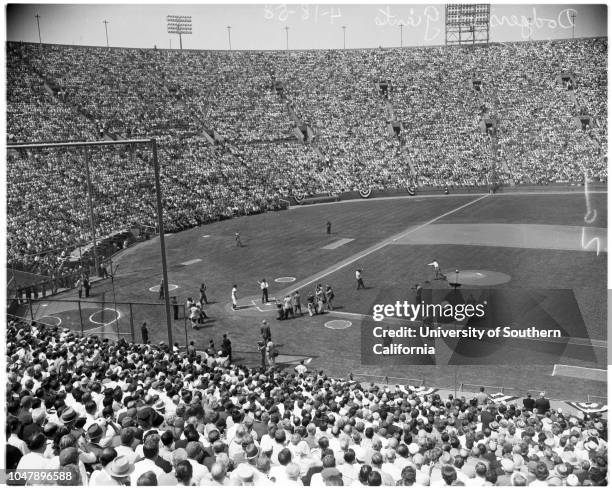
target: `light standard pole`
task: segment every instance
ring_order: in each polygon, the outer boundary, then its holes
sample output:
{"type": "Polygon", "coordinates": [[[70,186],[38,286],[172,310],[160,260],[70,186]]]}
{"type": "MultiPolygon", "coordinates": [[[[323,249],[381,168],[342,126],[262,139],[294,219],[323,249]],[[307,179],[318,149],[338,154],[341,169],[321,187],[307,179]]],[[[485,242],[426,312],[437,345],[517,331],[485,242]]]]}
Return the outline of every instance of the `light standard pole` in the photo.
{"type": "Polygon", "coordinates": [[[158,225],[160,237],[163,287],[163,292],[165,304],[167,331],[168,336],[169,348],[173,349],[173,344],[172,317],[170,311],[170,303],[168,283],[167,264],[165,244],[165,236],[163,218],[162,191],[160,181],[160,167],[158,159],[157,144],[156,139],[150,139],[153,156],[156,195],[158,225]]]}
{"type": "Polygon", "coordinates": [[[288,50],[289,40],[289,26],[287,26],[284,28],[286,32],[286,50],[288,50]]]}
{"type": "Polygon", "coordinates": [[[108,35],[108,31],[107,26],[109,22],[110,21],[104,20],[103,22],[105,25],[106,43],[107,49],[109,46],[108,35]]]}
{"type": "Polygon", "coordinates": [[[38,34],[39,40],[39,44],[43,43],[42,42],[41,40],[40,25],[39,21],[40,17],[38,13],[35,16],[35,17],[37,21],[38,34]]]}
{"type": "Polygon", "coordinates": [[[575,29],[575,24],[576,12],[574,10],[570,15],[570,16],[572,20],[572,39],[574,39],[575,29]]]}
{"type": "Polygon", "coordinates": [[[401,23],[399,24],[400,30],[400,47],[403,47],[403,29],[404,25],[401,23]]]}
{"type": "Polygon", "coordinates": [[[231,41],[231,26],[228,25],[227,27],[228,35],[229,50],[231,51],[232,50],[231,41]]]}
{"type": "Polygon", "coordinates": [[[344,25],[342,26],[343,32],[343,49],[346,49],[346,26],[344,25]]]}
{"type": "Polygon", "coordinates": [[[531,43],[532,39],[532,17],[530,17],[528,18],[529,32],[529,40],[531,43]]]}

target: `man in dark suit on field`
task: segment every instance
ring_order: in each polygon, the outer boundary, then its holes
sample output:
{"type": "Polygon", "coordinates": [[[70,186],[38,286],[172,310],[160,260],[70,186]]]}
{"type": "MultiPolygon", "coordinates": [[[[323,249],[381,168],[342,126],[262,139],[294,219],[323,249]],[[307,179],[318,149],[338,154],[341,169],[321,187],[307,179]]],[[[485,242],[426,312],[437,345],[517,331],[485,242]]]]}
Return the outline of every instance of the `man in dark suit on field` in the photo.
{"type": "Polygon", "coordinates": [[[179,308],[178,301],[176,296],[172,296],[172,304],[174,316],[174,320],[178,320],[179,318],[179,308]]]}
{"type": "Polygon", "coordinates": [[[481,421],[483,430],[485,429],[489,429],[489,425],[495,420],[495,414],[496,410],[494,404],[482,409],[481,416],[481,421]]]}
{"type": "Polygon", "coordinates": [[[146,322],[143,322],[142,326],[141,327],[141,333],[143,344],[147,344],[149,343],[148,330],[146,322]]]}
{"type": "Polygon", "coordinates": [[[544,397],[545,393],[541,392],[539,397],[535,402],[535,408],[537,412],[538,415],[542,415],[543,416],[546,412],[550,410],[550,404],[549,400],[544,397]]]}
{"type": "Polygon", "coordinates": [[[523,408],[529,411],[533,411],[535,406],[535,401],[532,397],[530,393],[527,393],[526,398],[523,399],[523,408]]]}
{"type": "Polygon", "coordinates": [[[271,332],[270,327],[266,320],[263,320],[262,323],[260,330],[261,335],[264,341],[266,342],[270,340],[271,340],[271,332]]]}

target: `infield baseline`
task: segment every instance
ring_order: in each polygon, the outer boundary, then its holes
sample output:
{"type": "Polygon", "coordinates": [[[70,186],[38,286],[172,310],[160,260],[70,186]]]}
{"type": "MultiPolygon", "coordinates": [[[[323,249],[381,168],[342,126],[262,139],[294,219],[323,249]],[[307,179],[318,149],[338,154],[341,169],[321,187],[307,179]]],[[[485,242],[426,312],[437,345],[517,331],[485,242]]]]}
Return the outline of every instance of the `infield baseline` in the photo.
{"type": "MultiPolygon", "coordinates": [[[[326,269],[291,286],[291,291],[298,290],[318,281],[327,276],[334,273],[343,268],[403,238],[407,235],[415,232],[439,220],[486,198],[490,194],[483,194],[479,197],[440,215],[419,225],[407,229],[397,234],[387,238],[337,263],[326,269]]],[[[284,290],[281,294],[287,294],[284,290]]]]}

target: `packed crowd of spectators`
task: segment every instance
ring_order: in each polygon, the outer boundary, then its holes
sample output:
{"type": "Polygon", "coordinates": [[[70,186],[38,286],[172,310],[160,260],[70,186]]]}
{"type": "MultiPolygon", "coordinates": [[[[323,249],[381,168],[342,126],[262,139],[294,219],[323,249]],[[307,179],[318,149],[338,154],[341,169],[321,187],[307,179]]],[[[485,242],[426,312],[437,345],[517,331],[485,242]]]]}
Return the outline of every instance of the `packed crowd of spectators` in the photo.
{"type": "MultiPolygon", "coordinates": [[[[9,141],[88,140],[106,138],[155,137],[159,143],[166,230],[175,231],[213,220],[279,208],[281,198],[348,191],[426,186],[469,186],[486,184],[494,167],[503,181],[519,183],[583,182],[585,172],[589,178],[606,180],[607,123],[606,72],[607,38],[528,43],[492,44],[485,48],[429,48],[276,52],[229,52],[91,48],[68,46],[9,43],[7,52],[8,130],[9,141]],[[303,144],[294,139],[298,121],[312,128],[312,141],[303,144]],[[573,73],[575,105],[559,76],[564,72],[573,73]],[[593,121],[585,132],[575,124],[578,111],[589,113],[593,121]],[[498,120],[494,136],[482,130],[482,118],[498,120]],[[392,123],[402,123],[399,136],[393,132],[392,123]],[[377,82],[389,83],[385,95],[377,82]],[[481,81],[479,92],[472,87],[475,80],[481,81]],[[282,85],[283,98],[277,93],[276,84],[282,85]]],[[[8,152],[8,228],[10,257],[20,262],[53,249],[59,254],[73,245],[91,240],[83,153],[70,150],[8,152]]],[[[99,237],[133,224],[155,226],[155,205],[150,154],[142,148],[91,151],[89,155],[96,233],[99,237]]]]}
{"type": "Polygon", "coordinates": [[[518,183],[582,182],[585,172],[590,178],[607,179],[607,164],[601,156],[606,154],[607,112],[606,92],[607,80],[605,66],[595,60],[606,58],[607,42],[604,38],[561,42],[543,42],[523,44],[501,44],[493,46],[491,50],[480,50],[482,66],[478,70],[489,109],[499,120],[498,134],[503,158],[513,179],[518,183]],[[566,86],[558,79],[565,73],[574,74],[576,83],[574,92],[578,100],[582,100],[587,111],[598,123],[587,133],[578,127],[574,118],[579,114],[580,108],[574,106],[566,86]],[[597,135],[599,144],[592,140],[597,135]]]}
{"type": "Polygon", "coordinates": [[[62,103],[54,98],[50,86],[45,87],[45,82],[29,64],[30,58],[27,48],[23,45],[9,43],[7,47],[6,67],[7,83],[7,139],[9,143],[28,141],[45,141],[88,140],[96,139],[96,126],[85,117],[76,113],[73,108],[62,103]]]}
{"type": "Polygon", "coordinates": [[[607,423],[596,415],[579,417],[557,410],[529,409],[512,404],[495,404],[480,396],[470,399],[439,396],[419,388],[370,386],[309,371],[303,364],[290,373],[277,369],[253,369],[230,363],[223,352],[170,349],[162,343],[156,346],[80,336],[66,329],[11,320],[7,329],[7,371],[6,470],[60,470],[63,477],[57,484],[84,485],[177,485],[378,486],[382,485],[419,486],[457,485],[476,486],[605,486],[607,482],[607,423]]]}

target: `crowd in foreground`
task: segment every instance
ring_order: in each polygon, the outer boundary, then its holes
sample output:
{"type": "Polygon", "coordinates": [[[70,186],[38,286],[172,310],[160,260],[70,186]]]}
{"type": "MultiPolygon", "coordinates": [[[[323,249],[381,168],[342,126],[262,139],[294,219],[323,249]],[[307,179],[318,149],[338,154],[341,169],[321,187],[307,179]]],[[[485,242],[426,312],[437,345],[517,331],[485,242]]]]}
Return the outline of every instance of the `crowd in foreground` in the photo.
{"type": "Polygon", "coordinates": [[[253,369],[229,362],[214,351],[201,352],[190,349],[184,353],[161,344],[156,346],[80,336],[65,329],[13,321],[7,325],[7,376],[6,469],[56,469],[69,476],[57,484],[100,486],[118,485],[241,486],[443,486],[607,486],[607,422],[597,416],[580,418],[555,410],[532,411],[517,405],[492,404],[484,396],[469,400],[449,395],[447,399],[412,388],[369,386],[308,371],[303,365],[295,371],[253,369]]]}

